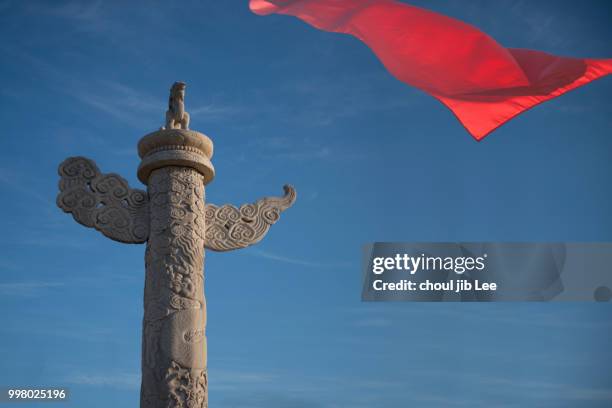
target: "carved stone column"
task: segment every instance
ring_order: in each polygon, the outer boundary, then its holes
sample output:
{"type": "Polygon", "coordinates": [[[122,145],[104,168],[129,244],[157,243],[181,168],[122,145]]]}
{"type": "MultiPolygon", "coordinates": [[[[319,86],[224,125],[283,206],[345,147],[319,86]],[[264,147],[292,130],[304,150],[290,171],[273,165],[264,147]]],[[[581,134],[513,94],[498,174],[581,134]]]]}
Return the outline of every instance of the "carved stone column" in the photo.
{"type": "Polygon", "coordinates": [[[205,184],[211,181],[214,173],[210,159],[212,155],[212,142],[205,136],[197,132],[181,129],[171,129],[155,132],[144,137],[139,144],[139,154],[142,160],[138,173],[140,180],[148,186],[150,221],[150,229],[145,258],[144,318],[143,323],[141,408],[184,407],[207,407],[206,336],[206,306],[204,294],[204,287],[205,193],[205,184]]]}
{"type": "Polygon", "coordinates": [[[185,83],[176,82],[171,89],[165,127],[142,138],[138,145],[138,154],[142,160],[138,169],[138,179],[149,187],[147,192],[129,187],[125,179],[115,173],[103,174],[92,160],[82,157],[70,157],[60,164],[58,171],[60,178],[57,205],[82,225],[96,229],[112,240],[134,244],[146,243],[142,365],[141,408],[206,408],[208,404],[206,325],[206,304],[204,294],[204,249],[222,252],[244,248],[259,242],[284,211],[294,203],[296,196],[294,188],[286,184],[284,197],[265,197],[253,203],[240,206],[205,204],[205,187],[214,177],[214,169],[210,160],[213,153],[213,142],[205,135],[189,129],[189,115],[184,108],[185,83]]]}

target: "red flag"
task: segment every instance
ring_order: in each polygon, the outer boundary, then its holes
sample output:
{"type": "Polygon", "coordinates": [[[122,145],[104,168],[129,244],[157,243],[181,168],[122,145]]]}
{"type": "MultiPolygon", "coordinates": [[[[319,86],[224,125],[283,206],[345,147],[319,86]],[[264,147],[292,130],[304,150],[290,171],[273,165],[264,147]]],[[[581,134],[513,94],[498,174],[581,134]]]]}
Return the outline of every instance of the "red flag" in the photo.
{"type": "Polygon", "coordinates": [[[255,14],[266,15],[274,13],[294,16],[321,30],[350,34],[364,42],[376,55],[391,74],[401,81],[424,91],[439,100],[450,109],[473,137],[480,140],[512,118],[534,106],[608,74],[612,73],[612,59],[583,59],[560,57],[534,50],[504,48],[493,39],[473,26],[449,17],[393,0],[250,0],[250,8],[255,14]]]}

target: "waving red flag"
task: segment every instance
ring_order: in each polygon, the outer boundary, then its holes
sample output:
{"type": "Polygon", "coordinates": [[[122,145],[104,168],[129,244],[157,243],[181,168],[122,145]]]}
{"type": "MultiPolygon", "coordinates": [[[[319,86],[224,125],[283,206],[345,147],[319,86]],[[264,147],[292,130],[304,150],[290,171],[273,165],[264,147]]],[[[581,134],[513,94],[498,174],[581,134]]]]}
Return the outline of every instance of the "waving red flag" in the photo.
{"type": "Polygon", "coordinates": [[[424,91],[439,100],[450,109],[473,137],[480,140],[512,118],[536,105],[608,74],[612,73],[612,59],[583,59],[560,57],[534,50],[504,48],[489,36],[472,26],[449,17],[393,0],[250,0],[250,8],[255,14],[264,15],[275,13],[294,16],[321,30],[353,35],[370,47],[391,74],[401,81],[424,91]]]}

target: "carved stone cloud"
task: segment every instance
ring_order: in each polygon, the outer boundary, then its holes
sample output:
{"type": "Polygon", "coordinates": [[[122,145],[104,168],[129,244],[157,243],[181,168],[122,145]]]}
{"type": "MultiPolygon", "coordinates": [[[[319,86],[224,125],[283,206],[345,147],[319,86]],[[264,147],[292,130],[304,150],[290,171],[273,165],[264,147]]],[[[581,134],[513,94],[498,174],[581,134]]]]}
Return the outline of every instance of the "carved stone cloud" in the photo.
{"type": "Polygon", "coordinates": [[[206,235],[205,244],[206,248],[216,251],[228,251],[247,247],[257,243],[265,236],[271,226],[279,220],[281,212],[287,209],[296,201],[296,191],[291,185],[284,185],[285,195],[282,197],[266,197],[252,204],[245,204],[238,208],[229,204],[218,206],[211,204],[206,204],[206,235]]]}
{"type": "Polygon", "coordinates": [[[147,240],[149,233],[148,195],[145,191],[137,189],[131,189],[125,179],[114,173],[102,174],[94,162],[84,157],[72,157],[65,160],[59,167],[58,172],[61,178],[59,185],[60,192],[57,198],[57,205],[64,211],[71,214],[76,221],[87,227],[94,228],[113,240],[125,243],[142,243],[147,240]]]}

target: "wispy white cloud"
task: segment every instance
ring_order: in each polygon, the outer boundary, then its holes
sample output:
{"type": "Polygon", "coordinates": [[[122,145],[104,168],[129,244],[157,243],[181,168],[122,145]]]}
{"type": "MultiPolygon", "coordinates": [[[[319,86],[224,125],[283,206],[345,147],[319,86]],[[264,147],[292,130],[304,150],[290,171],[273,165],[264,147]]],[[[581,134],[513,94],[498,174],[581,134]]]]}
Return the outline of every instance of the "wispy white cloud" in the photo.
{"type": "Polygon", "coordinates": [[[6,296],[24,296],[28,297],[37,295],[46,289],[62,287],[62,286],[66,285],[62,282],[29,281],[28,281],[24,282],[8,282],[0,283],[0,294],[6,296]]]}
{"type": "Polygon", "coordinates": [[[278,375],[272,373],[266,372],[238,371],[240,370],[215,370],[209,370],[211,380],[215,389],[232,390],[239,390],[251,386],[260,386],[264,384],[273,384],[278,379],[278,375]]]}
{"type": "Polygon", "coordinates": [[[544,46],[549,49],[557,47],[563,47],[569,44],[572,38],[567,29],[564,29],[563,22],[558,21],[556,17],[536,3],[529,1],[518,0],[512,3],[506,9],[516,24],[514,32],[518,38],[523,38],[528,44],[536,44],[540,47],[544,46]]]}
{"type": "Polygon", "coordinates": [[[187,110],[192,118],[197,118],[203,120],[216,120],[223,119],[237,115],[243,112],[243,108],[239,106],[224,105],[217,103],[212,103],[204,105],[198,106],[192,108],[188,108],[187,110]]]}
{"type": "Polygon", "coordinates": [[[65,234],[57,233],[48,233],[43,235],[26,237],[18,237],[9,241],[10,243],[25,246],[32,246],[50,248],[64,248],[81,249],[91,247],[96,244],[85,242],[77,239],[67,238],[65,234]]]}
{"type": "Polygon", "coordinates": [[[108,80],[104,80],[99,83],[99,89],[106,89],[111,96],[125,108],[133,111],[148,112],[158,112],[163,109],[166,105],[164,101],[149,94],[119,82],[108,80]]]}
{"type": "Polygon", "coordinates": [[[44,208],[48,213],[42,213],[38,211],[34,211],[30,213],[30,217],[13,221],[9,220],[4,224],[5,234],[0,237],[0,245],[9,245],[32,246],[48,248],[58,248],[56,247],[79,249],[90,247],[97,244],[88,240],[84,240],[75,235],[67,234],[67,229],[71,227],[74,222],[70,216],[62,213],[55,205],[50,205],[44,208]]]}
{"type": "Polygon", "coordinates": [[[474,377],[473,380],[481,384],[488,384],[490,391],[494,385],[498,393],[506,393],[506,390],[511,389],[515,392],[535,398],[548,399],[554,398],[557,401],[566,401],[570,400],[579,401],[612,401],[612,388],[607,388],[585,387],[580,385],[557,382],[551,382],[532,380],[521,378],[507,378],[501,377],[488,376],[484,377],[474,377]]]}
{"type": "Polygon", "coordinates": [[[250,248],[246,253],[257,257],[285,263],[303,266],[315,268],[348,268],[352,266],[350,263],[340,262],[319,262],[290,257],[276,254],[254,248],[250,248]]]}
{"type": "Polygon", "coordinates": [[[131,126],[141,128],[151,121],[155,116],[159,117],[158,124],[163,124],[163,115],[165,103],[161,99],[157,99],[151,95],[119,82],[106,80],[104,81],[94,81],[85,85],[84,84],[73,86],[68,94],[72,96],[85,104],[131,126]]]}
{"type": "Polygon", "coordinates": [[[29,180],[25,180],[21,174],[8,168],[0,168],[0,183],[19,193],[31,198],[45,206],[53,206],[54,204],[49,198],[39,193],[39,190],[35,187],[35,183],[29,180]]]}
{"type": "Polygon", "coordinates": [[[87,78],[70,75],[55,65],[24,49],[2,46],[0,50],[12,57],[24,61],[40,75],[46,79],[45,84],[58,92],[126,124],[139,129],[148,128],[153,123],[163,124],[166,102],[160,98],[121,82],[113,80],[103,79],[94,80],[87,78]]]}
{"type": "Polygon", "coordinates": [[[6,336],[13,338],[26,337],[40,339],[58,339],[62,341],[68,340],[72,343],[93,343],[116,344],[124,345],[129,341],[122,331],[120,334],[114,326],[102,326],[99,321],[92,322],[91,325],[84,321],[76,322],[73,324],[69,321],[55,319],[52,312],[47,313],[43,310],[33,309],[33,315],[24,309],[24,313],[20,313],[17,319],[9,320],[0,326],[0,338],[6,336]]]}
{"type": "MultiPolygon", "coordinates": [[[[167,102],[163,97],[152,95],[145,91],[115,80],[103,79],[95,80],[80,78],[68,75],[54,65],[42,59],[23,50],[14,50],[5,48],[5,50],[27,61],[31,67],[35,68],[43,75],[50,79],[47,83],[58,91],[112,118],[137,129],[149,128],[153,124],[163,125],[167,102]]],[[[191,109],[187,106],[187,110],[193,118],[211,121],[224,119],[239,114],[244,109],[239,106],[217,103],[209,103],[191,109]]]]}
{"type": "Polygon", "coordinates": [[[113,14],[113,9],[111,8],[101,0],[86,2],[73,0],[65,2],[30,2],[24,3],[23,10],[30,15],[41,16],[48,18],[57,19],[62,24],[65,29],[70,30],[76,33],[82,33],[95,34],[100,40],[111,42],[115,47],[127,46],[122,43],[121,39],[125,39],[130,31],[131,26],[122,22],[121,19],[117,19],[118,14],[113,14]]]}
{"type": "Polygon", "coordinates": [[[308,137],[276,136],[263,136],[251,139],[240,148],[248,151],[251,156],[258,156],[267,161],[285,160],[298,161],[328,161],[355,160],[365,158],[365,153],[357,152],[351,147],[340,146],[336,147],[331,145],[329,141],[325,141],[308,137]]]}
{"type": "MultiPolygon", "coordinates": [[[[264,88],[253,87],[244,89],[240,102],[210,107],[203,106],[202,112],[233,114],[240,114],[239,128],[252,131],[261,123],[275,122],[286,129],[299,128],[320,128],[355,119],[369,113],[396,111],[407,111],[417,105],[421,95],[391,78],[384,72],[357,73],[327,76],[323,75],[313,75],[297,78],[291,78],[270,84],[264,88]]],[[[196,113],[202,108],[196,108],[196,113]]]]}
{"type": "Polygon", "coordinates": [[[420,96],[415,93],[406,93],[407,87],[402,84],[380,78],[384,73],[375,73],[348,74],[338,77],[315,76],[298,80],[292,80],[278,85],[281,93],[290,97],[294,103],[286,106],[279,103],[272,105],[267,104],[268,109],[274,107],[280,110],[282,114],[276,113],[276,117],[296,125],[322,127],[328,126],[338,122],[359,117],[367,113],[386,112],[397,110],[408,110],[416,105],[420,96]]]}
{"type": "Polygon", "coordinates": [[[522,326],[531,326],[564,329],[574,328],[575,329],[591,329],[612,327],[612,321],[597,319],[591,320],[583,318],[573,318],[567,313],[560,313],[550,304],[546,304],[538,311],[532,309],[524,309],[519,306],[512,308],[507,307],[503,308],[491,308],[481,307],[469,308],[469,311],[457,309],[449,309],[439,311],[455,318],[466,321],[485,322],[500,324],[522,326]]]}
{"type": "Polygon", "coordinates": [[[97,374],[81,373],[64,378],[65,383],[73,384],[95,386],[119,389],[125,389],[136,390],[140,388],[141,376],[139,373],[132,373],[119,372],[115,373],[97,374]]]}

